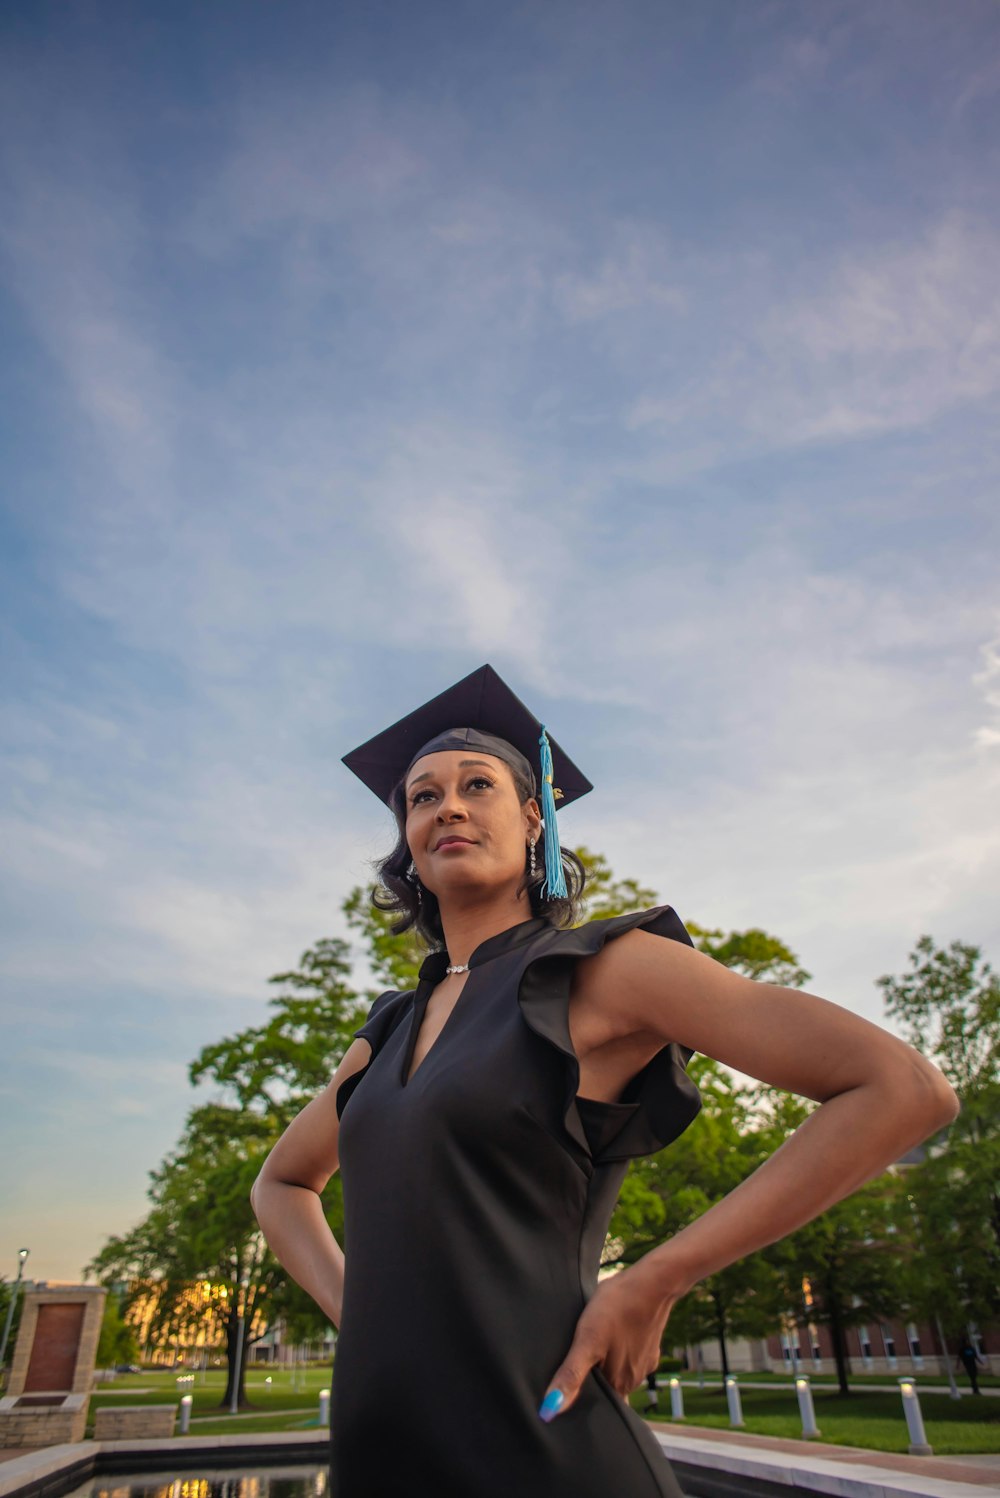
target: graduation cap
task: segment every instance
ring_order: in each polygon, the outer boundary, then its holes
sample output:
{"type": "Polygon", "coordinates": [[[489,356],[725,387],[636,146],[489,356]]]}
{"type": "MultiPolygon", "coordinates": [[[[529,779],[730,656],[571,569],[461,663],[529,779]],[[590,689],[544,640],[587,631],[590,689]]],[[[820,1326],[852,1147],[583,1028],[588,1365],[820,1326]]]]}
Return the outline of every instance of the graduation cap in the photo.
{"type": "Polygon", "coordinates": [[[469,748],[500,759],[518,771],[536,795],[538,781],[533,766],[540,763],[542,817],[544,822],[546,879],[544,891],[550,898],[567,896],[556,822],[556,799],[566,806],[594,788],[537,719],[487,663],[343,757],[343,761],[382,801],[391,806],[391,791],[419,758],[435,752],[469,748]]]}

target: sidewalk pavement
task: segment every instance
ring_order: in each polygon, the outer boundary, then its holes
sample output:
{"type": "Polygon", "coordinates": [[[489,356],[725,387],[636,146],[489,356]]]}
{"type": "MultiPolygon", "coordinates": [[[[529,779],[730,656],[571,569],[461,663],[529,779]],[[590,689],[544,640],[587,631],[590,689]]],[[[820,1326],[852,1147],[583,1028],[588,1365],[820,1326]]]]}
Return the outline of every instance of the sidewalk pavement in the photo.
{"type": "Polygon", "coordinates": [[[862,1498],[904,1498],[908,1495],[926,1495],[930,1498],[971,1498],[976,1492],[996,1498],[1000,1491],[1000,1455],[922,1456],[879,1452],[815,1441],[776,1438],[654,1420],[648,1424],[671,1463],[698,1468],[724,1467],[727,1472],[786,1486],[793,1484],[815,1492],[862,1498]]]}

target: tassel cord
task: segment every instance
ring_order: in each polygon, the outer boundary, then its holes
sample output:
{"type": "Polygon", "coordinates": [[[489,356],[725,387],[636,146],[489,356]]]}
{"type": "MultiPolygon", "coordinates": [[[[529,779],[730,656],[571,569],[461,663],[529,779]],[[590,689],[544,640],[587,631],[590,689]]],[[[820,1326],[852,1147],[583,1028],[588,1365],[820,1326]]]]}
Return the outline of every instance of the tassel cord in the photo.
{"type": "Polygon", "coordinates": [[[545,880],[541,893],[547,898],[566,898],[568,894],[561,854],[553,789],[554,770],[550,744],[543,724],[539,743],[541,747],[541,790],[544,831],[545,880]]]}

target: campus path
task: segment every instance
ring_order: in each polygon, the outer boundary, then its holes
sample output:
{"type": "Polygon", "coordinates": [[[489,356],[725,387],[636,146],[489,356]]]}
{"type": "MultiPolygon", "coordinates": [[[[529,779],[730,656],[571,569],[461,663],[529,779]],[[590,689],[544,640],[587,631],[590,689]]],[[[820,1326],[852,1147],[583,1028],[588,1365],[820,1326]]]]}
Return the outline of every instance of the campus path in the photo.
{"type": "MultiPolygon", "coordinates": [[[[791,1483],[818,1493],[835,1494],[849,1492],[863,1498],[873,1495],[930,1495],[934,1498],[971,1498],[977,1491],[995,1496],[1000,1490],[1000,1454],[977,1454],[957,1456],[913,1456],[797,1439],[769,1437],[687,1425],[653,1419],[648,1422],[669,1460],[680,1467],[705,1468],[724,1462],[727,1472],[772,1482],[791,1483]]],[[[683,1488],[685,1475],[681,1469],[677,1475],[683,1488]]]]}

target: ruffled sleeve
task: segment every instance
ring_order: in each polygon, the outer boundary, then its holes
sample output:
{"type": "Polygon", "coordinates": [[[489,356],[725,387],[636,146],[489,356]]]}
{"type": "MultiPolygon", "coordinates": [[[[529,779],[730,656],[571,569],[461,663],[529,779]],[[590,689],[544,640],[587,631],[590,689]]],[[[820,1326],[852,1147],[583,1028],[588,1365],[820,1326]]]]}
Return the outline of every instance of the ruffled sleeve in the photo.
{"type": "Polygon", "coordinates": [[[589,923],[572,930],[553,932],[523,972],[518,995],[521,1012],[528,1026],[562,1054],[565,1060],[565,1094],[562,1102],[566,1131],[596,1166],[655,1153],[677,1138],[695,1118],[702,1107],[698,1088],[685,1071],[694,1051],[675,1042],[667,1043],[628,1084],[619,1102],[613,1103],[578,1097],[580,1067],[571,1042],[568,1020],[569,993],[576,960],[597,953],[607,941],[636,928],[693,946],[691,939],[672,906],[663,906],[589,923]]]}
{"type": "Polygon", "coordinates": [[[367,1040],[372,1052],[365,1066],[345,1079],[337,1089],[336,1104],[338,1119],[342,1117],[344,1107],[349,1098],[367,1072],[376,1056],[388,1037],[404,1017],[405,1002],[412,994],[395,991],[386,991],[375,1000],[363,1025],[353,1032],[354,1037],[367,1040]]]}

